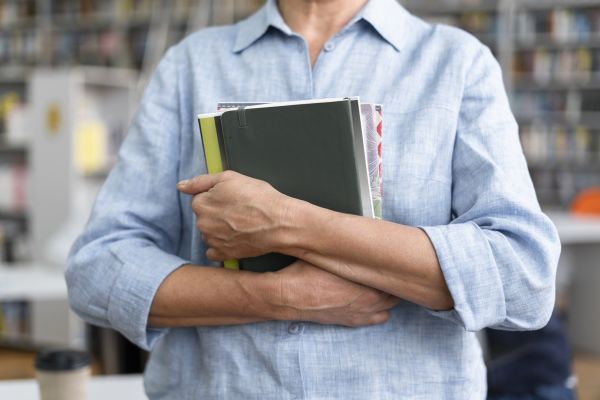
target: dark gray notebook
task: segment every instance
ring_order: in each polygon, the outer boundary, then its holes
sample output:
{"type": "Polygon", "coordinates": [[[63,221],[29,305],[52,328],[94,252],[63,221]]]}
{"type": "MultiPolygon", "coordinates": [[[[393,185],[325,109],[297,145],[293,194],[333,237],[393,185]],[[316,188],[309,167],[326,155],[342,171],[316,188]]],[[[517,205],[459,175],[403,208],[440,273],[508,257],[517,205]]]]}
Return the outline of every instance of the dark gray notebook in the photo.
{"type": "MultiPolygon", "coordinates": [[[[269,182],[275,189],[289,196],[304,200],[321,207],[349,214],[373,216],[372,206],[361,130],[358,100],[340,99],[297,103],[269,104],[226,111],[221,115],[220,122],[227,168],[249,176],[269,182]]],[[[295,259],[285,255],[273,253],[257,257],[240,260],[240,267],[245,270],[258,271],[274,271],[289,265],[295,259]]]]}

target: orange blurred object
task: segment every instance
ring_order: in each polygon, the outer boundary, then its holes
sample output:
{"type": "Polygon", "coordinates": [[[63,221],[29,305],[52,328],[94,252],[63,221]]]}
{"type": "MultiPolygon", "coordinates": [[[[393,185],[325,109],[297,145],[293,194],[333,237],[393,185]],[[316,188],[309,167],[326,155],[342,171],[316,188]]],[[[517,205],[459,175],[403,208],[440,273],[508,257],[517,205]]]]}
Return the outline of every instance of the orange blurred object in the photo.
{"type": "Polygon", "coordinates": [[[571,209],[570,209],[573,214],[586,215],[593,215],[600,216],[600,187],[587,189],[581,192],[576,196],[571,205],[571,209]]]}

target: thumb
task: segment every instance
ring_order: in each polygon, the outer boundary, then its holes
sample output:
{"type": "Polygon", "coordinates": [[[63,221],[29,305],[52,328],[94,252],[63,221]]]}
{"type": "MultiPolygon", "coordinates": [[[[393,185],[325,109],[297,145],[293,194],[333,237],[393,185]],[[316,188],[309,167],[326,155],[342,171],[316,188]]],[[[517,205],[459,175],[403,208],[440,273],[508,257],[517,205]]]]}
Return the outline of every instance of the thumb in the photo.
{"type": "Polygon", "coordinates": [[[198,194],[209,190],[222,180],[222,173],[215,174],[200,175],[193,178],[187,180],[183,180],[177,183],[177,188],[180,192],[192,195],[198,194]]]}

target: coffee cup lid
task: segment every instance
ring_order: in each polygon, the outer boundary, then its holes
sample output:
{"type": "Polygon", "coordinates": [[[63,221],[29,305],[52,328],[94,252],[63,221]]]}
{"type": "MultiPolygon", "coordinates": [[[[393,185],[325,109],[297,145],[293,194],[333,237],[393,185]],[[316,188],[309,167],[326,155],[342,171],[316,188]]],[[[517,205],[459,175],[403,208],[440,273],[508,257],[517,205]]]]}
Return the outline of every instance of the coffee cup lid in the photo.
{"type": "Polygon", "coordinates": [[[79,369],[90,365],[91,361],[91,357],[87,352],[71,350],[48,350],[37,353],[35,361],[35,369],[42,371],[49,371],[53,372],[60,371],[69,371],[79,369]]]}

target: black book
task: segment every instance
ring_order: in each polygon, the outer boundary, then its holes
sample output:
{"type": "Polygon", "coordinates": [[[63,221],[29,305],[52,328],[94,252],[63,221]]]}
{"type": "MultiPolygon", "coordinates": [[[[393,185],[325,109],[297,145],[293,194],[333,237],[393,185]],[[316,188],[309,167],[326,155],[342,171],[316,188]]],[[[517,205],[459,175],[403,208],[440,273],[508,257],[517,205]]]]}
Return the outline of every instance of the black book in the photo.
{"type": "MultiPolygon", "coordinates": [[[[211,114],[215,119],[223,168],[233,170],[242,174],[266,181],[279,191],[292,197],[304,200],[321,207],[344,213],[373,217],[373,208],[360,119],[360,105],[358,99],[327,99],[297,102],[260,104],[226,110],[219,115],[211,114]]],[[[287,255],[273,253],[238,261],[241,269],[259,272],[274,271],[283,268],[293,262],[294,258],[287,255]]]]}

